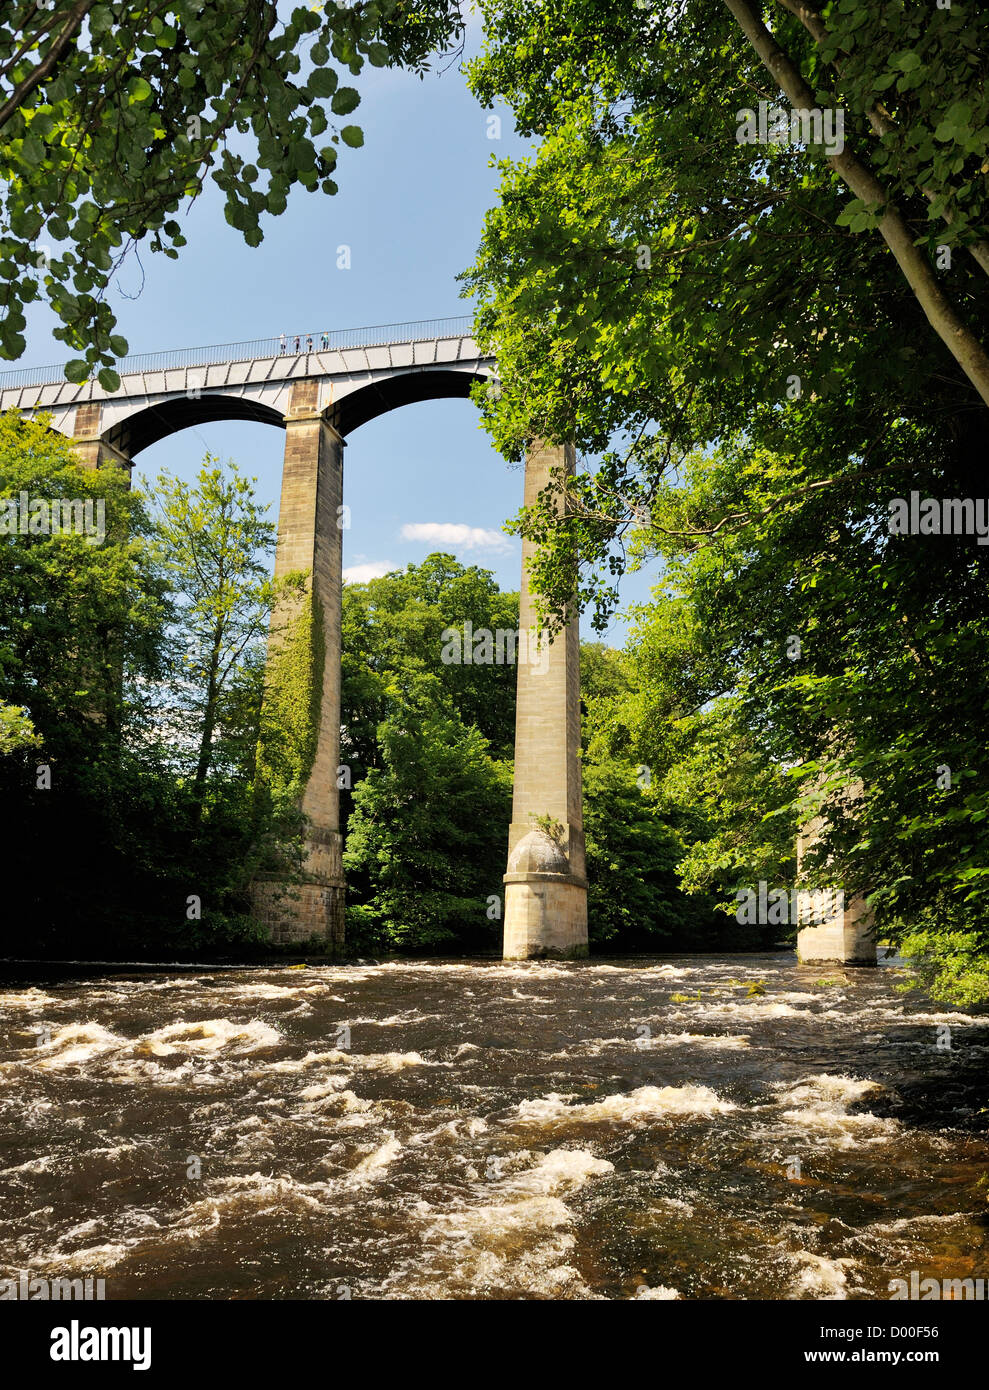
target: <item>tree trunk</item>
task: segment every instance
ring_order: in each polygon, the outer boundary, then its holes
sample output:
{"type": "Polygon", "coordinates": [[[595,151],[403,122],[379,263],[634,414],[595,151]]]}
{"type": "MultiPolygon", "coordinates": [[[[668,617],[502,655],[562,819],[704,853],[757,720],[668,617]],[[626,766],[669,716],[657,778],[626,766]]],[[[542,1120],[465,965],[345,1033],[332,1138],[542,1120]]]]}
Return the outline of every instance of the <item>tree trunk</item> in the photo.
{"type": "MultiPolygon", "coordinates": [[[[882,206],[885,210],[879,220],[879,230],[897,261],[929,321],[978,392],[985,404],[989,407],[989,357],[979,341],[959,316],[941,288],[928,261],[915,245],[913,236],[902,215],[875,176],[846,149],[840,154],[828,156],[827,161],[856,196],[866,204],[882,206]]],[[[780,47],[749,0],[724,0],[724,4],[735,18],[751,46],[793,106],[808,109],[816,105],[813,93],[790,58],[780,47]]]]}
{"type": "MultiPolygon", "coordinates": [[[[777,3],[799,20],[820,46],[830,35],[829,31],[815,8],[806,0],[777,0],[777,3]]],[[[897,124],[876,107],[872,106],[865,113],[874,131],[880,136],[898,129],[897,124]]],[[[989,242],[981,238],[964,246],[984,271],[989,275],[989,242]]],[[[921,187],[920,191],[932,203],[937,195],[934,189],[921,187]]],[[[951,213],[946,209],[940,215],[949,226],[954,219],[951,213]]],[[[841,65],[835,60],[831,60],[837,74],[841,75],[841,65]]]]}
{"type": "Polygon", "coordinates": [[[201,815],[203,792],[211,761],[212,749],[212,740],[216,722],[216,710],[219,693],[218,678],[222,640],[222,635],[219,631],[215,633],[210,655],[206,701],[204,709],[202,729],[194,785],[197,818],[201,815]]]}

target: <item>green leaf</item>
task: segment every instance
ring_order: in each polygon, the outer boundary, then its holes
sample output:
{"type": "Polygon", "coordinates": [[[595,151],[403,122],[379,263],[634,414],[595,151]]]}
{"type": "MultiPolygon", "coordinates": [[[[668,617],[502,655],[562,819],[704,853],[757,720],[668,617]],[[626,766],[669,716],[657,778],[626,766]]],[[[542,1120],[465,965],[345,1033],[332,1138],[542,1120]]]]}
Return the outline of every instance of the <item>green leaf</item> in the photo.
{"type": "Polygon", "coordinates": [[[308,83],[308,90],[313,97],[321,99],[331,97],[336,90],[339,78],[334,70],[326,68],[319,68],[311,73],[308,83]]]}
{"type": "Polygon", "coordinates": [[[343,87],[335,95],[331,103],[331,108],[334,113],[340,115],[347,115],[360,104],[360,97],[355,88],[343,87]]]}
{"type": "Polygon", "coordinates": [[[89,15],[89,23],[90,31],[95,35],[105,33],[112,29],[114,21],[112,12],[108,5],[101,4],[94,6],[89,15]]]}
{"type": "Polygon", "coordinates": [[[342,128],[340,132],[341,137],[345,144],[353,148],[358,148],[364,145],[364,136],[361,128],[353,125],[349,125],[342,128]]]}
{"type": "Polygon", "coordinates": [[[968,126],[971,120],[973,111],[971,103],[964,101],[959,101],[952,104],[946,114],[945,119],[953,125],[960,127],[968,126]]]}
{"type": "Polygon", "coordinates": [[[22,141],[21,154],[23,159],[34,168],[41,163],[45,154],[45,148],[43,143],[36,135],[30,134],[22,141]]]}
{"type": "Polygon", "coordinates": [[[100,370],[98,375],[98,379],[101,386],[108,391],[115,391],[119,389],[120,385],[120,378],[117,372],[113,368],[105,367],[100,370]]]}
{"type": "Polygon", "coordinates": [[[69,381],[76,384],[81,383],[87,380],[89,375],[90,369],[89,365],[84,359],[73,359],[67,363],[64,369],[65,378],[69,381]]]}

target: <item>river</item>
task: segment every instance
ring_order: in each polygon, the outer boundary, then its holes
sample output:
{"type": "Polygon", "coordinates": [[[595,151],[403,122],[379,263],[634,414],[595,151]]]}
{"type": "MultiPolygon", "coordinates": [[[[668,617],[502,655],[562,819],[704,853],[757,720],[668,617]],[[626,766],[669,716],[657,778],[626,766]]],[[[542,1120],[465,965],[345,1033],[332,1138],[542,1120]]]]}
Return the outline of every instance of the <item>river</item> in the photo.
{"type": "Polygon", "coordinates": [[[443,961],[244,969],[124,969],[5,973],[0,988],[0,1276],[103,1277],[108,1299],[888,1299],[890,1279],[989,1277],[986,1195],[989,1019],[898,992],[899,970],[802,967],[782,953],[529,963],[443,961]]]}

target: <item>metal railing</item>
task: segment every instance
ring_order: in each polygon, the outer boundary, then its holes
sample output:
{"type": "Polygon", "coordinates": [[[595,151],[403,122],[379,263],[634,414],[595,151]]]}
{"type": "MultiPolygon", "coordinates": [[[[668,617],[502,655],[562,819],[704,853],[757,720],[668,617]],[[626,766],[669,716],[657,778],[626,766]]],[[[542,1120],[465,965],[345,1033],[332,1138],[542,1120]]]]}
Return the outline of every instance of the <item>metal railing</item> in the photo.
{"type": "MultiPolygon", "coordinates": [[[[291,358],[354,348],[371,347],[466,336],[470,332],[473,320],[471,314],[440,319],[300,334],[289,334],[247,341],[129,356],[115,363],[119,375],[240,362],[284,356],[291,358]]],[[[22,369],[0,373],[0,390],[28,386],[64,383],[64,362],[45,367],[22,369]]]]}

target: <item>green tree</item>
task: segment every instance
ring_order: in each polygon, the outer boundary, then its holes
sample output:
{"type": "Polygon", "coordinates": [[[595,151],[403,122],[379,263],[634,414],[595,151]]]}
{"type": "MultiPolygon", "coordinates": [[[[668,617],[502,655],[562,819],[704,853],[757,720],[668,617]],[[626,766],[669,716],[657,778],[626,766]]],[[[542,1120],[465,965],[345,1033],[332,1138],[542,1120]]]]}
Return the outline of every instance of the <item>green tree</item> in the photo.
{"type": "Polygon", "coordinates": [[[392,711],[403,706],[424,685],[435,687],[434,706],[453,712],[467,725],[476,727],[490,743],[495,757],[511,757],[514,735],[516,667],[507,663],[479,664],[443,660],[446,630],[459,631],[462,643],[465,623],[474,631],[516,631],[518,623],[518,594],[500,592],[491,572],[475,566],[463,567],[452,555],[433,553],[419,564],[364,583],[345,585],[343,593],[343,660],[342,713],[344,760],[353,765],[355,782],[363,769],[379,765],[376,728],[392,711]]]}
{"type": "MultiPolygon", "coordinates": [[[[968,396],[989,403],[986,348],[973,332],[985,319],[989,203],[981,173],[989,146],[989,108],[979,69],[989,19],[969,4],[929,13],[895,0],[830,5],[821,45],[782,3],[684,1],[666,12],[652,5],[615,7],[604,0],[565,0],[553,9],[486,0],[486,51],[469,72],[480,100],[507,99],[522,132],[545,135],[534,159],[502,163],[501,203],[488,218],[480,260],[470,280],[485,302],[477,327],[497,342],[505,391],[487,410],[505,442],[518,449],[528,414],[535,436],[567,437],[551,427],[567,409],[549,402],[541,384],[555,379],[572,402],[579,444],[611,414],[599,391],[634,408],[658,396],[659,419],[675,437],[685,411],[698,423],[733,423],[756,401],[781,400],[788,376],[798,375],[818,396],[857,371],[856,342],[885,334],[890,309],[915,325],[911,339],[931,345],[942,374],[968,396]],[[822,143],[738,143],[739,110],[785,96],[791,76],[813,90],[792,103],[843,111],[843,150],[830,158],[822,143]],[[757,53],[750,41],[769,18],[779,54],[757,53]],[[849,203],[846,177],[854,161],[869,185],[849,203]],[[948,275],[932,263],[940,245],[956,252],[948,275]],[[855,308],[865,300],[876,308],[865,334],[855,308]],[[527,348],[511,329],[525,323],[527,348]]],[[[900,364],[901,337],[888,363],[875,353],[870,383],[880,388],[900,364]]],[[[800,13],[820,21],[818,4],[800,4],[800,13]]]]}
{"type": "Polygon", "coordinates": [[[41,740],[24,708],[11,705],[0,705],[0,755],[8,754],[21,749],[40,747],[41,740]]]}
{"type": "Polygon", "coordinates": [[[25,306],[45,296],[61,322],[55,335],[80,353],[65,368],[70,381],[84,381],[98,365],[100,382],[111,391],[118,383],[113,361],[128,351],[104,294],[123,258],[140,242],[174,259],[183,245],[181,204],[199,196],[209,176],[225,195],[225,218],[254,247],[262,240],[261,218],[282,213],[293,186],[333,194],[340,146],[362,146],[361,127],[343,121],[360,103],[360,91],[343,80],[371,66],[403,66],[423,75],[431,53],[452,45],[463,29],[456,0],[375,0],[282,8],[271,0],[48,0],[18,0],[6,7],[0,25],[0,175],[5,190],[0,228],[0,355],[15,359],[24,352],[25,306]]]}
{"type": "MultiPolygon", "coordinates": [[[[736,112],[765,89],[765,71],[724,7],[686,3],[665,23],[647,9],[571,0],[548,16],[539,7],[487,7],[488,50],[470,74],[482,101],[502,94],[513,106],[523,132],[541,128],[545,136],[533,159],[503,163],[500,203],[488,216],[479,257],[466,281],[481,297],[476,334],[497,350],[504,387],[499,397],[477,396],[485,420],[501,452],[519,459],[531,437],[571,440],[599,461],[571,483],[568,512],[560,521],[552,496],[522,515],[521,530],[549,541],[535,572],[550,608],[559,612],[572,593],[574,553],[584,567],[580,593],[604,628],[629,539],[647,517],[653,492],[693,449],[738,435],[795,461],[778,472],[780,496],[843,484],[848,474],[897,472],[918,459],[949,472],[972,495],[984,415],[977,392],[929,325],[915,295],[875,231],[842,224],[846,195],[836,174],[813,147],[737,144],[736,112]]],[[[983,125],[956,131],[947,113],[966,100],[981,112],[986,96],[972,65],[970,13],[962,6],[929,16],[931,60],[939,81],[925,96],[894,63],[893,42],[903,6],[855,4],[841,11],[842,23],[885,24],[883,41],[858,54],[918,148],[936,139],[957,174],[973,170],[983,125]]],[[[955,252],[943,282],[973,324],[989,314],[989,285],[975,249],[986,236],[983,180],[966,176],[950,204],[950,228],[920,189],[910,207],[914,234],[932,258],[937,244],[955,252]]],[[[816,44],[794,17],[780,14],[780,27],[813,65],[816,44]]],[[[867,114],[848,109],[847,138],[872,130],[867,114]]],[[[876,158],[887,152],[892,135],[877,144],[876,158]]]]}
{"type": "Polygon", "coordinates": [[[501,919],[488,916],[488,896],[500,894],[511,800],[510,758],[513,744],[516,670],[512,663],[448,661],[451,630],[460,634],[460,656],[464,653],[464,634],[517,630],[518,594],[502,594],[489,571],[461,565],[452,556],[436,552],[421,563],[362,584],[346,584],[343,595],[342,760],[350,768],[354,790],[342,793],[348,879],[348,936],[366,949],[487,949],[495,943],[501,919]]]}
{"type": "Polygon", "coordinates": [[[136,696],[133,682],[157,680],[163,674],[162,636],[170,611],[167,583],[151,542],[152,525],[142,498],[130,489],[125,471],[110,467],[95,471],[82,468],[67,438],[52,429],[48,416],[23,421],[15,411],[0,415],[0,482],[4,533],[0,541],[0,699],[25,711],[51,755],[86,762],[106,742],[118,742],[125,722],[125,701],[136,696]],[[57,512],[58,532],[53,534],[52,513],[57,512]],[[72,524],[63,530],[63,516],[72,524]]]}
{"type": "Polygon", "coordinates": [[[276,591],[268,569],[275,546],[275,527],[267,517],[268,506],[258,504],[251,482],[242,476],[232,460],[224,469],[208,452],[193,486],[162,471],[153,492],[156,534],[163,561],[178,597],[173,634],[181,675],[172,685],[171,716],[184,715],[193,752],[193,791],[200,805],[215,753],[214,745],[221,709],[234,698],[235,685],[250,699],[257,689],[260,661],[276,591]]]}
{"type": "MultiPolygon", "coordinates": [[[[0,674],[0,793],[8,813],[4,849],[19,867],[8,905],[14,932],[23,932],[30,954],[162,959],[179,951],[217,951],[259,936],[249,916],[248,884],[268,841],[296,836],[299,828],[280,802],[255,794],[253,760],[258,731],[263,643],[249,640],[220,684],[211,767],[203,789],[195,781],[200,731],[189,726],[187,708],[174,718],[172,693],[187,677],[174,635],[191,600],[179,587],[183,567],[163,563],[169,544],[181,548],[177,535],[158,535],[147,501],[118,468],[84,469],[72,453],[71,444],[44,419],[25,422],[10,414],[0,417],[0,674]],[[56,502],[59,519],[71,515],[72,529],[53,531],[50,522],[56,502]]],[[[193,538],[198,551],[225,552],[228,573],[246,576],[258,560],[249,546],[250,527],[236,528],[214,508],[193,538]]]]}
{"type": "Polygon", "coordinates": [[[676,815],[660,805],[654,793],[638,783],[635,770],[619,762],[584,766],[584,815],[588,884],[588,925],[590,942],[597,949],[628,951],[667,951],[675,949],[715,949],[723,945],[726,934],[709,897],[690,897],[682,890],[676,866],[684,853],[684,840],[675,827],[676,815]]]}
{"type": "Polygon", "coordinates": [[[889,495],[879,479],[867,477],[802,497],[796,507],[773,506],[779,469],[765,453],[726,448],[694,461],[683,487],[668,489],[653,507],[654,528],[639,545],[662,556],[667,576],[653,607],[641,610],[636,650],[646,662],[648,699],[641,712],[659,724],[678,710],[659,673],[673,669],[696,713],[673,724],[690,735],[670,766],[666,784],[674,799],[704,809],[714,835],[691,850],[682,865],[688,885],[710,883],[730,869],[735,882],[788,874],[786,848],[796,827],[823,809],[828,824],[817,851],[807,855],[805,881],[840,881],[847,892],[867,895],[882,934],[925,963],[921,975],[946,997],[969,1003],[989,996],[989,940],[983,927],[989,868],[982,826],[989,813],[989,762],[979,728],[989,693],[989,618],[984,551],[973,536],[889,535],[889,495]],[[709,523],[729,512],[747,518],[745,526],[717,531],[709,523]],[[683,537],[685,513],[701,536],[683,537]],[[686,610],[690,621],[669,620],[677,610],[686,610]]]}
{"type": "MultiPolygon", "coordinates": [[[[581,650],[584,818],[587,849],[589,932],[593,944],[619,950],[688,950],[747,949],[771,944],[777,932],[741,927],[718,910],[738,879],[738,858],[725,852],[726,824],[722,811],[730,788],[756,803],[766,783],[764,764],[753,757],[743,759],[734,745],[729,767],[714,765],[696,732],[697,716],[683,715],[681,675],[686,663],[670,642],[669,606],[641,612],[642,625],[624,651],[584,643],[581,650]]],[[[792,856],[792,844],[781,847],[782,830],[777,820],[774,870],[792,856]]],[[[748,842],[740,863],[747,869],[753,864],[748,842]]],[[[749,830],[750,817],[736,816],[749,830]]]]}
{"type": "Polygon", "coordinates": [[[348,913],[348,930],[359,945],[410,950],[454,948],[459,951],[497,947],[500,930],[500,906],[506,844],[504,832],[510,818],[511,782],[509,770],[489,757],[487,742],[476,728],[467,727],[457,716],[426,708],[409,708],[386,719],[379,728],[381,766],[371,769],[355,789],[344,858],[353,904],[348,913]],[[494,901],[499,904],[497,917],[491,914],[494,901]]]}
{"type": "Polygon", "coordinates": [[[648,662],[638,704],[663,712],[651,740],[672,793],[707,810],[710,834],[682,862],[689,883],[780,863],[792,827],[822,808],[831,826],[807,869],[840,874],[848,892],[866,892],[891,938],[925,939],[936,977],[951,989],[952,941],[970,992],[988,943],[976,924],[984,881],[985,755],[976,745],[985,691],[986,553],[970,538],[890,537],[889,499],[909,495],[979,497],[986,394],[984,347],[974,330],[987,320],[987,95],[977,71],[988,17],[968,4],[927,11],[898,2],[680,4],[671,11],[568,0],[548,14],[539,6],[503,7],[486,4],[488,49],[471,74],[481,100],[506,97],[523,131],[545,135],[534,158],[502,165],[501,193],[467,284],[482,295],[476,333],[498,351],[503,393],[478,400],[498,447],[519,458],[528,438],[573,439],[590,459],[571,485],[561,518],[550,493],[520,516],[516,528],[546,542],[535,576],[548,610],[559,614],[573,593],[576,556],[581,597],[605,626],[625,568],[659,558],[667,574],[635,659],[648,662]],[[786,96],[804,103],[799,77],[818,106],[844,110],[844,162],[807,143],[739,144],[739,110],[786,96]]]}

